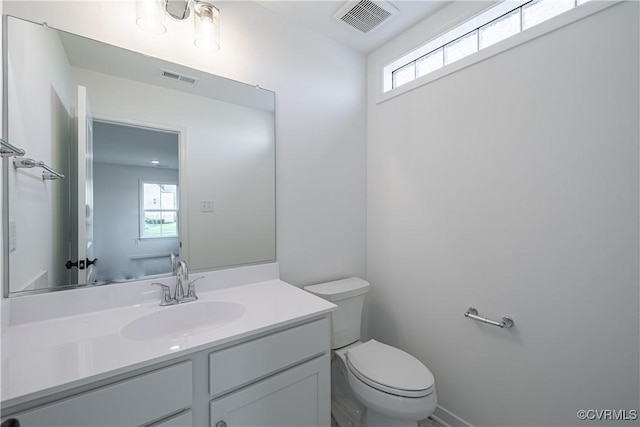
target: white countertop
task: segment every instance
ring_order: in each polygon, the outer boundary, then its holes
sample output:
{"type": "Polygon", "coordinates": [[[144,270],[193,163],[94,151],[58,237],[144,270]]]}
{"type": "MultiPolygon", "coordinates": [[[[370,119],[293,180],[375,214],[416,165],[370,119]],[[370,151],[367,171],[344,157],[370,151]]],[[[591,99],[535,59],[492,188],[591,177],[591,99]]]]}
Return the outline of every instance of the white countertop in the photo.
{"type": "Polygon", "coordinates": [[[178,306],[160,307],[156,301],[88,313],[18,324],[6,328],[2,336],[1,394],[2,404],[5,408],[53,393],[65,390],[135,369],[263,332],[323,315],[333,310],[335,306],[300,289],[279,280],[270,281],[221,289],[199,293],[199,301],[182,304],[181,307],[208,301],[228,301],[242,304],[246,310],[239,318],[228,324],[185,336],[147,341],[138,341],[124,338],[119,331],[131,321],[147,314],[178,306]]]}

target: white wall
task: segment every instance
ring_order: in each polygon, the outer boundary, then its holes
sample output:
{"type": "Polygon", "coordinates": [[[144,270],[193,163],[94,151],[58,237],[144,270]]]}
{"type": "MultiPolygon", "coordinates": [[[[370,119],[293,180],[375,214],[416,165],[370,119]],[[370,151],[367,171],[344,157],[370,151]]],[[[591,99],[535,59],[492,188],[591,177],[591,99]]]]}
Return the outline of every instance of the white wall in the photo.
{"type": "Polygon", "coordinates": [[[254,2],[218,2],[221,13],[221,51],[213,55],[204,55],[192,46],[191,27],[170,21],[168,33],[163,37],[146,34],[135,26],[135,2],[16,2],[4,3],[4,12],[38,21],[46,21],[50,26],[62,29],[223,76],[268,88],[276,92],[277,188],[277,254],[281,267],[281,278],[294,284],[301,285],[352,275],[365,275],[366,211],[366,103],[366,62],[363,56],[297,24],[284,19],[254,2]]]}
{"type": "MultiPolygon", "coordinates": [[[[8,126],[8,142],[26,151],[26,158],[44,162],[65,175],[69,174],[68,154],[70,138],[70,82],[68,77],[69,67],[63,48],[57,34],[46,31],[30,31],[26,26],[12,22],[11,29],[18,36],[9,41],[11,54],[8,59],[8,91],[10,115],[8,126]],[[34,55],[23,55],[27,51],[34,55]]],[[[16,224],[16,249],[10,252],[10,274],[13,291],[68,282],[68,272],[63,266],[69,256],[69,203],[68,180],[42,180],[42,169],[38,168],[14,170],[11,159],[9,165],[9,181],[10,189],[9,220],[16,224]]]]}
{"type": "Polygon", "coordinates": [[[140,185],[141,180],[151,181],[178,182],[178,171],[174,169],[162,169],[151,167],[129,166],[98,163],[94,163],[94,255],[98,260],[96,267],[96,276],[99,281],[113,281],[136,278],[151,274],[171,273],[169,253],[179,251],[178,238],[139,239],[140,185]],[[146,271],[151,264],[156,265],[163,260],[156,259],[138,259],[134,257],[147,256],[154,254],[165,254],[163,266],[167,268],[163,272],[151,273],[146,271]]]}
{"type": "Polygon", "coordinates": [[[371,282],[370,332],[373,337],[406,349],[428,365],[435,377],[440,405],[476,426],[637,425],[637,422],[580,421],[575,414],[580,409],[638,410],[639,395],[639,211],[639,19],[638,2],[619,4],[383,103],[374,103],[381,65],[413,48],[420,27],[426,33],[451,17],[449,8],[369,56],[368,166],[368,277],[371,282]],[[462,317],[468,306],[475,306],[482,315],[497,319],[508,314],[516,320],[514,329],[503,330],[462,317]]]}

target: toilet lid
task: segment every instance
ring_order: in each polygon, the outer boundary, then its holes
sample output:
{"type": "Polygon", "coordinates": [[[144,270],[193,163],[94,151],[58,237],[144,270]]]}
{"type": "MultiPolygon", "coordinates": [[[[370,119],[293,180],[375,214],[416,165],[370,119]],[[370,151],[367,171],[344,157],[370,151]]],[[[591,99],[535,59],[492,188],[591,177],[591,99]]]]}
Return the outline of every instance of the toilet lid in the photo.
{"type": "Polygon", "coordinates": [[[383,391],[404,396],[425,396],[431,393],[430,389],[434,384],[434,377],[427,367],[414,357],[407,353],[394,347],[383,344],[374,340],[371,340],[346,351],[346,358],[349,366],[355,375],[366,383],[383,391]]]}

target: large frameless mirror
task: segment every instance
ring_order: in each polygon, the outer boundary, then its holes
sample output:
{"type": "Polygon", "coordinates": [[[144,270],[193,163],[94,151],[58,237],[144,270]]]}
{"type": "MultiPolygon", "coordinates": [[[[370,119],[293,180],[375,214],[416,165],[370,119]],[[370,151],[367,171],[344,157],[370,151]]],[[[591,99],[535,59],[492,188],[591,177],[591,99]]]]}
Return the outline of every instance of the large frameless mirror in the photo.
{"type": "Polygon", "coordinates": [[[171,254],[180,255],[192,270],[206,270],[275,260],[275,96],[273,92],[195,70],[13,17],[5,16],[4,140],[26,151],[25,157],[3,158],[4,187],[3,196],[5,295],[143,279],[171,274],[171,254]],[[43,180],[41,162],[65,178],[43,180]],[[35,167],[31,167],[24,159],[33,160],[35,167]]]}

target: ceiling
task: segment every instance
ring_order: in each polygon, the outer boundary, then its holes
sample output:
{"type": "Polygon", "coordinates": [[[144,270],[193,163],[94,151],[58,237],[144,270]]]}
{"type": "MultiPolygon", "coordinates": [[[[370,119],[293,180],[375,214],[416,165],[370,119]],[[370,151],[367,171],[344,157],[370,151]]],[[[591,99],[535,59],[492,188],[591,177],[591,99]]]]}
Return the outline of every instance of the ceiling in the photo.
{"type": "Polygon", "coordinates": [[[95,163],[101,163],[130,166],[154,167],[178,170],[178,134],[151,129],[97,121],[94,121],[93,157],[95,163]],[[161,162],[156,166],[150,163],[153,159],[161,162]]]}
{"type": "Polygon", "coordinates": [[[377,27],[365,34],[354,29],[337,19],[333,17],[347,2],[347,0],[342,1],[324,0],[288,1],[258,0],[259,3],[277,13],[313,29],[344,45],[366,54],[371,52],[447,4],[448,0],[392,0],[389,2],[399,10],[377,27]]]}

